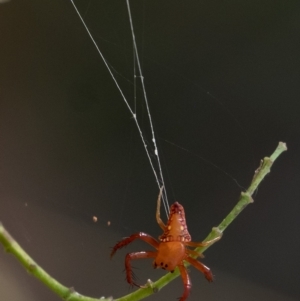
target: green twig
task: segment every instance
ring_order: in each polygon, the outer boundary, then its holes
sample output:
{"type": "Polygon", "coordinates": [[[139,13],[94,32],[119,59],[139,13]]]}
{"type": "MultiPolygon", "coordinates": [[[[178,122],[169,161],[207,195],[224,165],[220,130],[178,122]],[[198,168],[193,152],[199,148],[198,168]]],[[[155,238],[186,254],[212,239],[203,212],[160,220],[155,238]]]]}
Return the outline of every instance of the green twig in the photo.
{"type": "MultiPolygon", "coordinates": [[[[79,294],[72,288],[68,288],[62,285],[41,268],[21,247],[5,229],[0,222],[0,241],[3,245],[6,251],[12,253],[25,268],[26,270],[37,278],[64,300],[71,301],[111,301],[113,298],[105,298],[103,297],[99,299],[87,297],[79,294]]],[[[232,210],[219,225],[218,227],[214,227],[204,241],[210,240],[219,236],[248,204],[253,203],[252,195],[266,175],[268,174],[273,163],[281,153],[287,150],[286,144],[281,142],[280,143],[272,155],[263,159],[259,167],[255,172],[254,176],[250,185],[246,192],[242,192],[239,201],[232,210]]],[[[179,275],[178,268],[173,273],[169,273],[162,277],[154,283],[149,280],[146,288],[139,289],[130,294],[115,300],[116,301],[136,301],[146,297],[158,291],[174,279],[179,275]]],[[[208,246],[195,249],[198,252],[203,253],[209,246],[208,246]]]]}
{"type": "MultiPolygon", "coordinates": [[[[260,166],[258,168],[255,172],[252,180],[249,187],[246,192],[242,192],[239,200],[232,210],[219,225],[217,228],[213,228],[212,232],[208,235],[204,241],[212,239],[216,237],[226,229],[229,225],[242,211],[248,204],[253,203],[252,195],[266,175],[270,172],[271,167],[274,162],[281,153],[287,150],[286,144],[280,141],[274,153],[270,157],[266,157],[260,162],[260,166]]],[[[197,248],[197,252],[202,252],[210,246],[202,248],[197,248]]]]}
{"type": "Polygon", "coordinates": [[[79,294],[75,292],[73,288],[69,288],[64,286],[52,277],[35,262],[22,248],[6,230],[0,222],[0,241],[4,247],[6,251],[14,255],[17,259],[25,268],[28,272],[37,278],[59,296],[64,300],[71,301],[76,301],[80,300],[85,301],[111,301],[111,299],[98,299],[86,297],[79,294]]]}

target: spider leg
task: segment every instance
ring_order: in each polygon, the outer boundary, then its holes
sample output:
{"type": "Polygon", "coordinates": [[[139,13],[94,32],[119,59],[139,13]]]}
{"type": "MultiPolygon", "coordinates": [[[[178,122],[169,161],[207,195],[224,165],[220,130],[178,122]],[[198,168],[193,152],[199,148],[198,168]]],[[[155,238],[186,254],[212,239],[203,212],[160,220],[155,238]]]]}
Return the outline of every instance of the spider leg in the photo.
{"type": "Polygon", "coordinates": [[[192,286],[190,278],[188,273],[184,265],[180,265],[178,266],[184,285],[184,292],[179,301],[185,301],[187,298],[190,292],[191,286],[192,286]]]}
{"type": "Polygon", "coordinates": [[[110,256],[112,258],[114,254],[115,254],[117,250],[124,247],[130,243],[137,239],[140,239],[146,242],[151,245],[156,249],[158,249],[159,244],[154,238],[147,234],[143,232],[138,232],[122,240],[115,245],[112,249],[110,256]]]}
{"type": "Polygon", "coordinates": [[[211,245],[219,240],[220,240],[221,236],[221,235],[217,237],[211,240],[210,240],[203,242],[185,242],[186,247],[187,246],[194,247],[203,247],[211,245]]]}
{"type": "Polygon", "coordinates": [[[163,231],[165,231],[166,227],[166,226],[163,222],[160,217],[160,213],[161,199],[164,186],[163,188],[163,185],[160,189],[159,195],[157,200],[157,204],[156,217],[157,222],[163,231]]]}
{"type": "Polygon", "coordinates": [[[194,258],[201,257],[199,258],[204,258],[204,255],[201,253],[194,250],[186,249],[187,254],[193,257],[194,258]]]}
{"type": "Polygon", "coordinates": [[[130,261],[135,259],[150,258],[155,258],[157,254],[157,252],[147,251],[142,251],[140,252],[136,252],[127,254],[125,258],[126,277],[127,282],[131,285],[137,286],[138,287],[143,288],[144,286],[136,284],[134,281],[134,277],[130,261]]]}
{"type": "Polygon", "coordinates": [[[197,269],[203,273],[206,279],[210,282],[214,281],[213,280],[213,276],[212,273],[209,268],[200,262],[193,258],[189,257],[185,259],[188,262],[197,269]]]}

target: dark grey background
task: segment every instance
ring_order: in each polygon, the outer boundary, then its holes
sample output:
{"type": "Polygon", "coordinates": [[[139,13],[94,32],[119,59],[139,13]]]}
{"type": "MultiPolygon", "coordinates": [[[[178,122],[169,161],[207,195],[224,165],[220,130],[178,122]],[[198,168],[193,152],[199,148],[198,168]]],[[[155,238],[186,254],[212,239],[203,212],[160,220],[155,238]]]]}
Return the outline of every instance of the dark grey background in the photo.
{"type": "MultiPolygon", "coordinates": [[[[248,185],[261,158],[272,153],[279,141],[287,142],[289,149],[275,164],[271,173],[264,181],[255,196],[255,202],[244,211],[225,232],[223,239],[207,252],[204,261],[214,272],[217,281],[209,285],[200,273],[191,268],[193,287],[189,300],[299,300],[299,211],[299,135],[300,5],[299,1],[210,1],[154,1],[132,0],[133,21],[169,197],[170,202],[177,200],[185,206],[189,229],[195,241],[203,239],[211,229],[221,221],[237,201],[241,190],[233,178],[244,188],[248,185]],[[221,168],[219,169],[203,161],[200,156],[221,168]],[[167,142],[186,148],[188,152],[167,142]]],[[[142,230],[156,237],[161,233],[155,219],[155,207],[158,190],[135,125],[117,89],[68,0],[21,1],[16,0],[0,5],[0,219],[33,258],[62,283],[90,296],[121,296],[130,291],[124,279],[123,262],[126,251],[119,252],[113,261],[109,261],[110,248],[122,237],[142,230]],[[98,216],[98,223],[93,223],[92,216],[98,216]]],[[[117,72],[117,80],[133,105],[133,79],[131,38],[125,1],[76,1],[104,55],[117,72]]],[[[0,252],[0,300],[40,300],[53,301],[59,299],[26,273],[12,257],[0,252]]],[[[176,300],[182,293],[182,283],[179,279],[148,300],[176,300]]],[[[165,272],[153,270],[150,261],[135,263],[140,282],[156,279],[165,272]]],[[[152,152],[146,112],[138,91],[138,115],[152,152]]],[[[126,250],[150,250],[147,245],[137,242],[126,250]]]]}

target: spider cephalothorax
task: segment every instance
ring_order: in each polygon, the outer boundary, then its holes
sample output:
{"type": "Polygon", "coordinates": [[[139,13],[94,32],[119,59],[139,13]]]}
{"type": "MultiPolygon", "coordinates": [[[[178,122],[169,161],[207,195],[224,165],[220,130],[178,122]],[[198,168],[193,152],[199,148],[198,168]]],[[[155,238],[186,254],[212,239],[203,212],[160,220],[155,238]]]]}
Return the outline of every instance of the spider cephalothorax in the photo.
{"type": "Polygon", "coordinates": [[[126,278],[128,283],[140,287],[144,287],[134,283],[130,261],[134,259],[149,258],[154,258],[153,267],[156,268],[161,268],[173,272],[176,267],[178,267],[184,284],[184,292],[179,301],[185,301],[188,297],[191,286],[190,278],[183,262],[188,262],[204,274],[207,280],[211,282],[213,279],[210,269],[195,259],[203,255],[193,250],[188,249],[187,247],[201,247],[210,245],[220,239],[220,236],[209,241],[203,242],[191,242],[191,237],[188,231],[185,218],[185,214],[183,206],[176,202],[170,207],[170,213],[167,225],[164,224],[160,217],[160,207],[162,191],[162,187],[157,202],[156,218],[159,225],[162,229],[163,233],[159,238],[159,242],[148,234],[141,232],[136,233],[127,238],[124,239],[116,244],[113,248],[111,254],[111,258],[117,250],[127,245],[136,239],[141,239],[154,247],[157,251],[141,251],[127,254],[125,258],[126,278]]]}

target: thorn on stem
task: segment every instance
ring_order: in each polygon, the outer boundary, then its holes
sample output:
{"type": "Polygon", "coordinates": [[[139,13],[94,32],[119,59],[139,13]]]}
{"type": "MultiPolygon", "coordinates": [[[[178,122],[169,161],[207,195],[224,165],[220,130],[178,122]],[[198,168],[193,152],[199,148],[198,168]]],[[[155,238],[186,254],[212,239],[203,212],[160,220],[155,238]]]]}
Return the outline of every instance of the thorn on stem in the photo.
{"type": "Polygon", "coordinates": [[[37,265],[34,263],[30,263],[28,266],[29,273],[30,272],[32,272],[30,273],[35,272],[33,271],[37,269],[37,265]]]}

